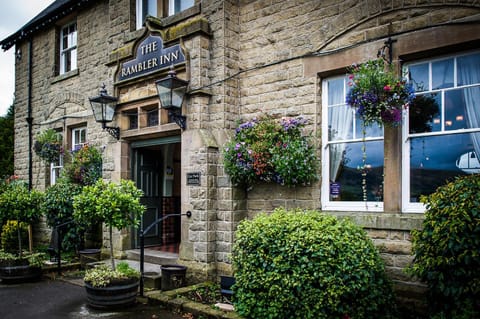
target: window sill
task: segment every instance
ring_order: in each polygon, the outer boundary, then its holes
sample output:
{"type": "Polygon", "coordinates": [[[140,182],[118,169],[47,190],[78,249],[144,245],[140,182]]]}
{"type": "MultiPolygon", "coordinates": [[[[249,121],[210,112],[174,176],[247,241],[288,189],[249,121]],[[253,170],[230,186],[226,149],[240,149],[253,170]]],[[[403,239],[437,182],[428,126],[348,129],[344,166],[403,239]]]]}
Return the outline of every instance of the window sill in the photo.
{"type": "Polygon", "coordinates": [[[398,230],[409,231],[413,229],[421,229],[424,218],[424,214],[408,213],[399,213],[395,214],[380,212],[358,212],[332,211],[324,211],[323,212],[329,215],[335,216],[339,218],[347,218],[353,221],[358,225],[364,228],[391,230],[398,230]]]}
{"type": "Polygon", "coordinates": [[[75,76],[79,75],[79,70],[78,68],[74,70],[73,70],[57,76],[53,78],[52,82],[51,83],[53,84],[67,79],[75,76]]]}

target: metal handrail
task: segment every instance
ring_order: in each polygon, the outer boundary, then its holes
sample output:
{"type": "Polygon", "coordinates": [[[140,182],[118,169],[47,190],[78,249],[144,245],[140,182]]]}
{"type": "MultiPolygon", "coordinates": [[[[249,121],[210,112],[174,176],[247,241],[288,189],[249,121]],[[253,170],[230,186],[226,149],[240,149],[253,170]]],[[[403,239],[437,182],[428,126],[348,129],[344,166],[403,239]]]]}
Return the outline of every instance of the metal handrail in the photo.
{"type": "Polygon", "coordinates": [[[187,211],[186,213],[168,214],[154,221],[154,222],[144,229],[140,229],[139,240],[140,238],[140,271],[141,275],[140,282],[140,296],[143,297],[144,295],[144,240],[144,234],[151,230],[154,226],[166,219],[172,217],[188,216],[186,217],[190,218],[192,215],[191,211],[187,211]]]}
{"type": "Polygon", "coordinates": [[[57,260],[57,272],[60,276],[61,274],[61,253],[62,237],[60,232],[60,228],[62,228],[69,224],[76,221],[73,220],[72,220],[56,225],[54,228],[55,231],[57,235],[57,250],[56,254],[57,260]]]}

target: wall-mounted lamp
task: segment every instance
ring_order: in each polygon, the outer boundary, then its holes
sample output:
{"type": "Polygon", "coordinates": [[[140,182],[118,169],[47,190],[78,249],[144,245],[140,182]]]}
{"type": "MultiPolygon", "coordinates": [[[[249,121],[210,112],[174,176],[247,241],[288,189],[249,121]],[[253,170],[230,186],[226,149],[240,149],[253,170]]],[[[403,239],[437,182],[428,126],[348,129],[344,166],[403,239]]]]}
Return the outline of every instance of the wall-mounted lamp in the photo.
{"type": "Polygon", "coordinates": [[[107,130],[107,132],[118,140],[120,135],[120,131],[119,127],[112,127],[106,126],[106,123],[112,122],[115,112],[116,104],[118,100],[116,97],[110,96],[107,94],[107,90],[105,88],[105,84],[103,84],[100,91],[100,95],[95,97],[89,98],[93,112],[96,122],[101,123],[104,130],[107,130]]]}
{"type": "Polygon", "coordinates": [[[161,105],[161,108],[168,110],[170,117],[184,130],[186,126],[186,117],[182,115],[182,109],[183,100],[187,91],[188,81],[183,80],[176,77],[176,73],[172,66],[167,77],[156,81],[157,90],[161,105]]]}

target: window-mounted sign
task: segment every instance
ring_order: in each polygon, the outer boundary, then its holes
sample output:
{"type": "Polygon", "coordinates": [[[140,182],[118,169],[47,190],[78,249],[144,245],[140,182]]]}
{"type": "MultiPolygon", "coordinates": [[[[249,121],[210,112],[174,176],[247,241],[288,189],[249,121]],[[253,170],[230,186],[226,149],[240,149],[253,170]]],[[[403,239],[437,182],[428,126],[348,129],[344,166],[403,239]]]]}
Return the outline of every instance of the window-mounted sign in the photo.
{"type": "Polygon", "coordinates": [[[153,35],[149,35],[138,45],[134,59],[125,62],[121,64],[117,77],[118,82],[128,80],[147,75],[170,66],[185,62],[185,56],[179,44],[164,48],[163,45],[163,39],[159,36],[153,35]]]}
{"type": "Polygon", "coordinates": [[[200,176],[201,176],[200,172],[193,172],[191,173],[187,173],[186,177],[187,183],[187,185],[200,185],[200,176]]]}
{"type": "Polygon", "coordinates": [[[330,184],[330,195],[334,198],[338,198],[340,195],[341,186],[340,183],[332,182],[330,184]]]}

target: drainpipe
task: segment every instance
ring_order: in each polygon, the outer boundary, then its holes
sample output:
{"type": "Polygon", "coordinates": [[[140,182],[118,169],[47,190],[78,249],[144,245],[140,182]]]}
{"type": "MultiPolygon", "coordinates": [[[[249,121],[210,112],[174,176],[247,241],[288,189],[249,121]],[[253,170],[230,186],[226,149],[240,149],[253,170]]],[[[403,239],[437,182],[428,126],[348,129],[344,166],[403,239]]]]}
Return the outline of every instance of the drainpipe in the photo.
{"type": "Polygon", "coordinates": [[[32,109],[32,53],[32,40],[31,37],[28,41],[28,72],[27,104],[27,116],[26,120],[28,124],[28,186],[30,191],[32,189],[33,177],[32,165],[33,165],[32,151],[33,145],[33,137],[32,128],[33,124],[32,109]]]}

